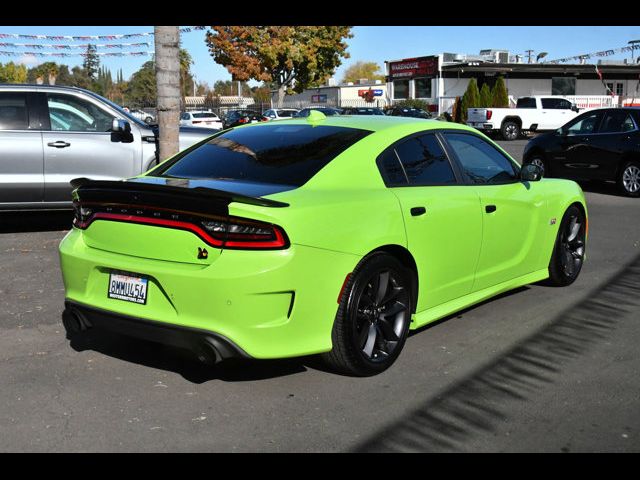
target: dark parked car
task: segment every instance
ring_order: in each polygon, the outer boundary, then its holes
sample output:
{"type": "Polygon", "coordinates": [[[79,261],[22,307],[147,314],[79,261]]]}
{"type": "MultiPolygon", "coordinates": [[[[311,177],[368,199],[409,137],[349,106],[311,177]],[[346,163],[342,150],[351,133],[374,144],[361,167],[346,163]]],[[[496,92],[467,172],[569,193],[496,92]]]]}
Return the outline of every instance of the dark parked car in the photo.
{"type": "Polygon", "coordinates": [[[339,109],[328,107],[312,107],[308,108],[304,108],[297,113],[293,116],[297,118],[300,117],[305,117],[309,116],[309,115],[312,110],[319,111],[325,115],[330,116],[335,115],[339,115],[343,112],[339,109]]]}
{"type": "Polygon", "coordinates": [[[593,180],[616,181],[622,192],[629,196],[640,197],[640,133],[638,129],[640,122],[640,108],[606,108],[590,110],[581,114],[555,131],[537,136],[528,142],[523,154],[523,164],[532,163],[543,168],[545,176],[550,177],[570,178],[576,180],[593,180]]]}
{"type": "Polygon", "coordinates": [[[386,114],[393,116],[400,116],[416,118],[431,119],[432,115],[428,112],[424,110],[417,108],[394,107],[386,114]]]}
{"type": "Polygon", "coordinates": [[[237,126],[252,123],[256,123],[264,121],[264,117],[259,113],[255,111],[244,109],[240,110],[233,110],[228,112],[225,116],[223,120],[223,129],[226,129],[237,126]]]}
{"type": "Polygon", "coordinates": [[[342,109],[342,114],[345,115],[385,115],[383,111],[379,108],[371,107],[347,107],[342,109]]]}

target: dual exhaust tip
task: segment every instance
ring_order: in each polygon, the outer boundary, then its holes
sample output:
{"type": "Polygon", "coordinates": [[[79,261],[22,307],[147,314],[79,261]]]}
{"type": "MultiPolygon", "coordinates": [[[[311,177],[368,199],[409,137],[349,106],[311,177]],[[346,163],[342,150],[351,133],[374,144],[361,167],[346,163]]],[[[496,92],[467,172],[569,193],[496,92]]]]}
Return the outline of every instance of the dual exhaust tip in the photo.
{"type": "MultiPolygon", "coordinates": [[[[78,309],[73,307],[68,307],[63,311],[62,318],[63,325],[66,331],[67,339],[71,340],[75,336],[85,332],[93,327],[93,325],[86,315],[78,309]]],[[[190,349],[195,355],[200,362],[208,366],[212,366],[222,361],[224,357],[214,344],[216,341],[209,338],[204,338],[190,349]]]]}

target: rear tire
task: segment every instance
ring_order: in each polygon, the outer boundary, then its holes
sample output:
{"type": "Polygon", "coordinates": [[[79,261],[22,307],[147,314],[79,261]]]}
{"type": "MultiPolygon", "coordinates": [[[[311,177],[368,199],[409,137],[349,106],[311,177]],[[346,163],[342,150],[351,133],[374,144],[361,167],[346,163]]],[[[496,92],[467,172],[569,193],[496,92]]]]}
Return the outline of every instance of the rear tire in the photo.
{"type": "Polygon", "coordinates": [[[381,251],[365,257],[352,273],[344,289],[332,331],[333,350],[321,355],[330,368],[341,373],[354,376],[370,376],[378,374],[390,367],[398,357],[407,338],[411,319],[412,293],[411,288],[411,273],[394,257],[381,251]]]}
{"type": "Polygon", "coordinates": [[[520,127],[515,121],[508,120],[508,121],[503,122],[501,129],[502,136],[505,140],[510,141],[517,140],[519,137],[521,132],[520,127]]]}
{"type": "Polygon", "coordinates": [[[581,270],[583,263],[585,251],[586,237],[586,219],[583,211],[574,204],[568,208],[563,217],[559,227],[554,248],[549,265],[549,278],[545,284],[553,286],[567,286],[573,283],[577,278],[581,270]]]}
{"type": "Polygon", "coordinates": [[[623,167],[617,180],[618,182],[618,186],[625,195],[632,197],[636,197],[640,196],[640,162],[631,161],[626,163],[623,167]]]}

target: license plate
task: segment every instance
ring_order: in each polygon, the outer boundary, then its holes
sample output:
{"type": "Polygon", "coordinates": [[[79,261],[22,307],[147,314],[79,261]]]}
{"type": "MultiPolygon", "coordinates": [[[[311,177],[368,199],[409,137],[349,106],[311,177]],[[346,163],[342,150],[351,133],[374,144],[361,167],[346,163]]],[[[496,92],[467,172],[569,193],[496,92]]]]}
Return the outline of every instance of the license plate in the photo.
{"type": "Polygon", "coordinates": [[[250,124],[251,123],[258,123],[257,120],[251,120],[250,124]]]}
{"type": "Polygon", "coordinates": [[[120,273],[110,273],[109,282],[108,297],[115,299],[127,301],[140,304],[146,304],[147,294],[148,279],[143,277],[134,276],[120,273]]]}

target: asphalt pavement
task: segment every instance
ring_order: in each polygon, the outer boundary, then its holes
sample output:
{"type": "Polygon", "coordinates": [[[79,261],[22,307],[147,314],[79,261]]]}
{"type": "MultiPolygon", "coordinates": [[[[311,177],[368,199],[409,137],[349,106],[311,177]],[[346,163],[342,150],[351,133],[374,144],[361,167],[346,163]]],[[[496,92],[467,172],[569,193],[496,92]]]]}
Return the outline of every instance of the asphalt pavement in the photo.
{"type": "MultiPolygon", "coordinates": [[[[64,295],[56,248],[70,222],[69,213],[0,215],[0,437],[0,451],[130,451],[262,452],[410,451],[525,452],[640,452],[640,314],[640,200],[619,196],[612,185],[584,185],[590,217],[587,258],[579,279],[569,287],[526,286],[449,317],[412,334],[395,366],[372,378],[353,378],[329,373],[315,358],[246,362],[227,362],[212,368],[199,365],[185,352],[123,337],[102,335],[70,346],[61,323],[64,295]]],[[[501,142],[519,160],[526,141],[501,142]]]]}

